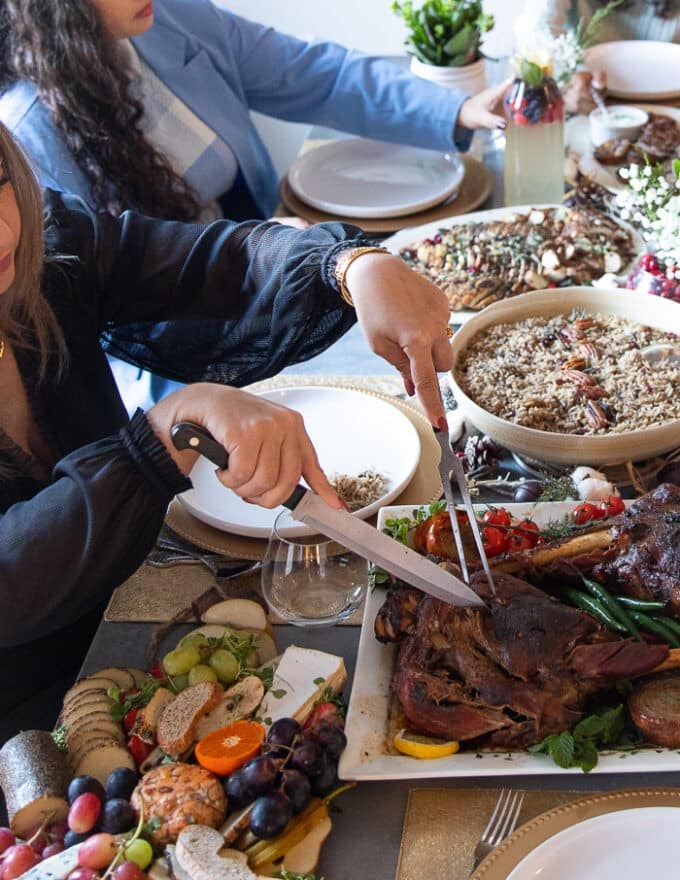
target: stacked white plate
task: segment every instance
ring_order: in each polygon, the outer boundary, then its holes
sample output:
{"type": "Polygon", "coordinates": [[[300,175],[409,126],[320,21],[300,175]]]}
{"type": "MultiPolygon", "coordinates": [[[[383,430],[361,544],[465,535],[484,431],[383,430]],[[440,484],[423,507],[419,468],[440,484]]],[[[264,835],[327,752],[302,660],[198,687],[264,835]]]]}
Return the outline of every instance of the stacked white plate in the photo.
{"type": "Polygon", "coordinates": [[[425,210],[451,199],[459,191],[465,172],[463,163],[457,155],[357,138],[351,138],[330,142],[303,154],[294,161],[288,173],[288,182],[295,195],[313,208],[341,216],[365,219],[398,217],[425,210]]]}

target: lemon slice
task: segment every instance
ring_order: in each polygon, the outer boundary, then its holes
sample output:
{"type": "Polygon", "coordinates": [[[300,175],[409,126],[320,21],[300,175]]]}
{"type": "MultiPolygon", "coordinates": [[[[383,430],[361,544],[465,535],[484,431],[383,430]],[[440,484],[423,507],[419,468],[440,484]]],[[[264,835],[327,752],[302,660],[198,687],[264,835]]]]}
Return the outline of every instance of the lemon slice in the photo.
{"type": "Polygon", "coordinates": [[[420,759],[435,759],[454,754],[459,751],[459,741],[448,741],[419,735],[402,729],[394,736],[393,745],[401,753],[420,759]]]}

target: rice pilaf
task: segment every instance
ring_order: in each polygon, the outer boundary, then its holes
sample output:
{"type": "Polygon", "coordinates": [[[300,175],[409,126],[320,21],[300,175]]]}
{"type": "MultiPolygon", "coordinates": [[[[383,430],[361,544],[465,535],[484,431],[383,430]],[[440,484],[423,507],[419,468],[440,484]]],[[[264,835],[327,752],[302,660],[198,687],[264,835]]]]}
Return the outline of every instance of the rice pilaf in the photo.
{"type": "Polygon", "coordinates": [[[667,359],[651,366],[641,355],[641,350],[650,345],[678,346],[678,336],[607,314],[589,314],[579,311],[568,316],[532,317],[513,323],[503,323],[486,328],[475,335],[456,366],[456,380],[463,391],[478,405],[499,418],[526,427],[549,432],[583,435],[617,434],[661,425],[680,418],[680,367],[667,359]]]}

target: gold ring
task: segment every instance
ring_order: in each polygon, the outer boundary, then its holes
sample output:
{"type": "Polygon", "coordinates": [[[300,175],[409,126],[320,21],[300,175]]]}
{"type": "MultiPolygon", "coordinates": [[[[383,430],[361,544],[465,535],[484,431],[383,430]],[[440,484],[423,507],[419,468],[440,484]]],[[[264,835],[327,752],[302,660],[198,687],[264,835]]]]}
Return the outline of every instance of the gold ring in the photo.
{"type": "Polygon", "coordinates": [[[446,335],[448,339],[451,339],[454,335],[454,331],[452,327],[447,325],[446,330],[446,335]]]}

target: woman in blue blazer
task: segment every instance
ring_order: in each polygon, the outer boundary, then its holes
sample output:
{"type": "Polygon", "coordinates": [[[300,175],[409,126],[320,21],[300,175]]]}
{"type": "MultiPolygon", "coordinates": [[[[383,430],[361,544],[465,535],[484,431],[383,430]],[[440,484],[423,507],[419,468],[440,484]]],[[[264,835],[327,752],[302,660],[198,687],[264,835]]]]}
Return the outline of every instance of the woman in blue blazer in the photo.
{"type": "Polygon", "coordinates": [[[45,186],[78,194],[94,207],[115,213],[130,206],[147,214],[180,219],[212,219],[216,214],[236,219],[271,216],[277,204],[277,178],[272,161],[249,116],[250,109],[286,120],[325,125],[364,136],[441,150],[467,149],[473,127],[493,127],[502,121],[491,112],[498,88],[471,99],[412,76],[400,66],[326,42],[305,42],[236,16],[207,0],[71,0],[5,0],[0,27],[0,118],[15,134],[34,161],[45,186]]]}

